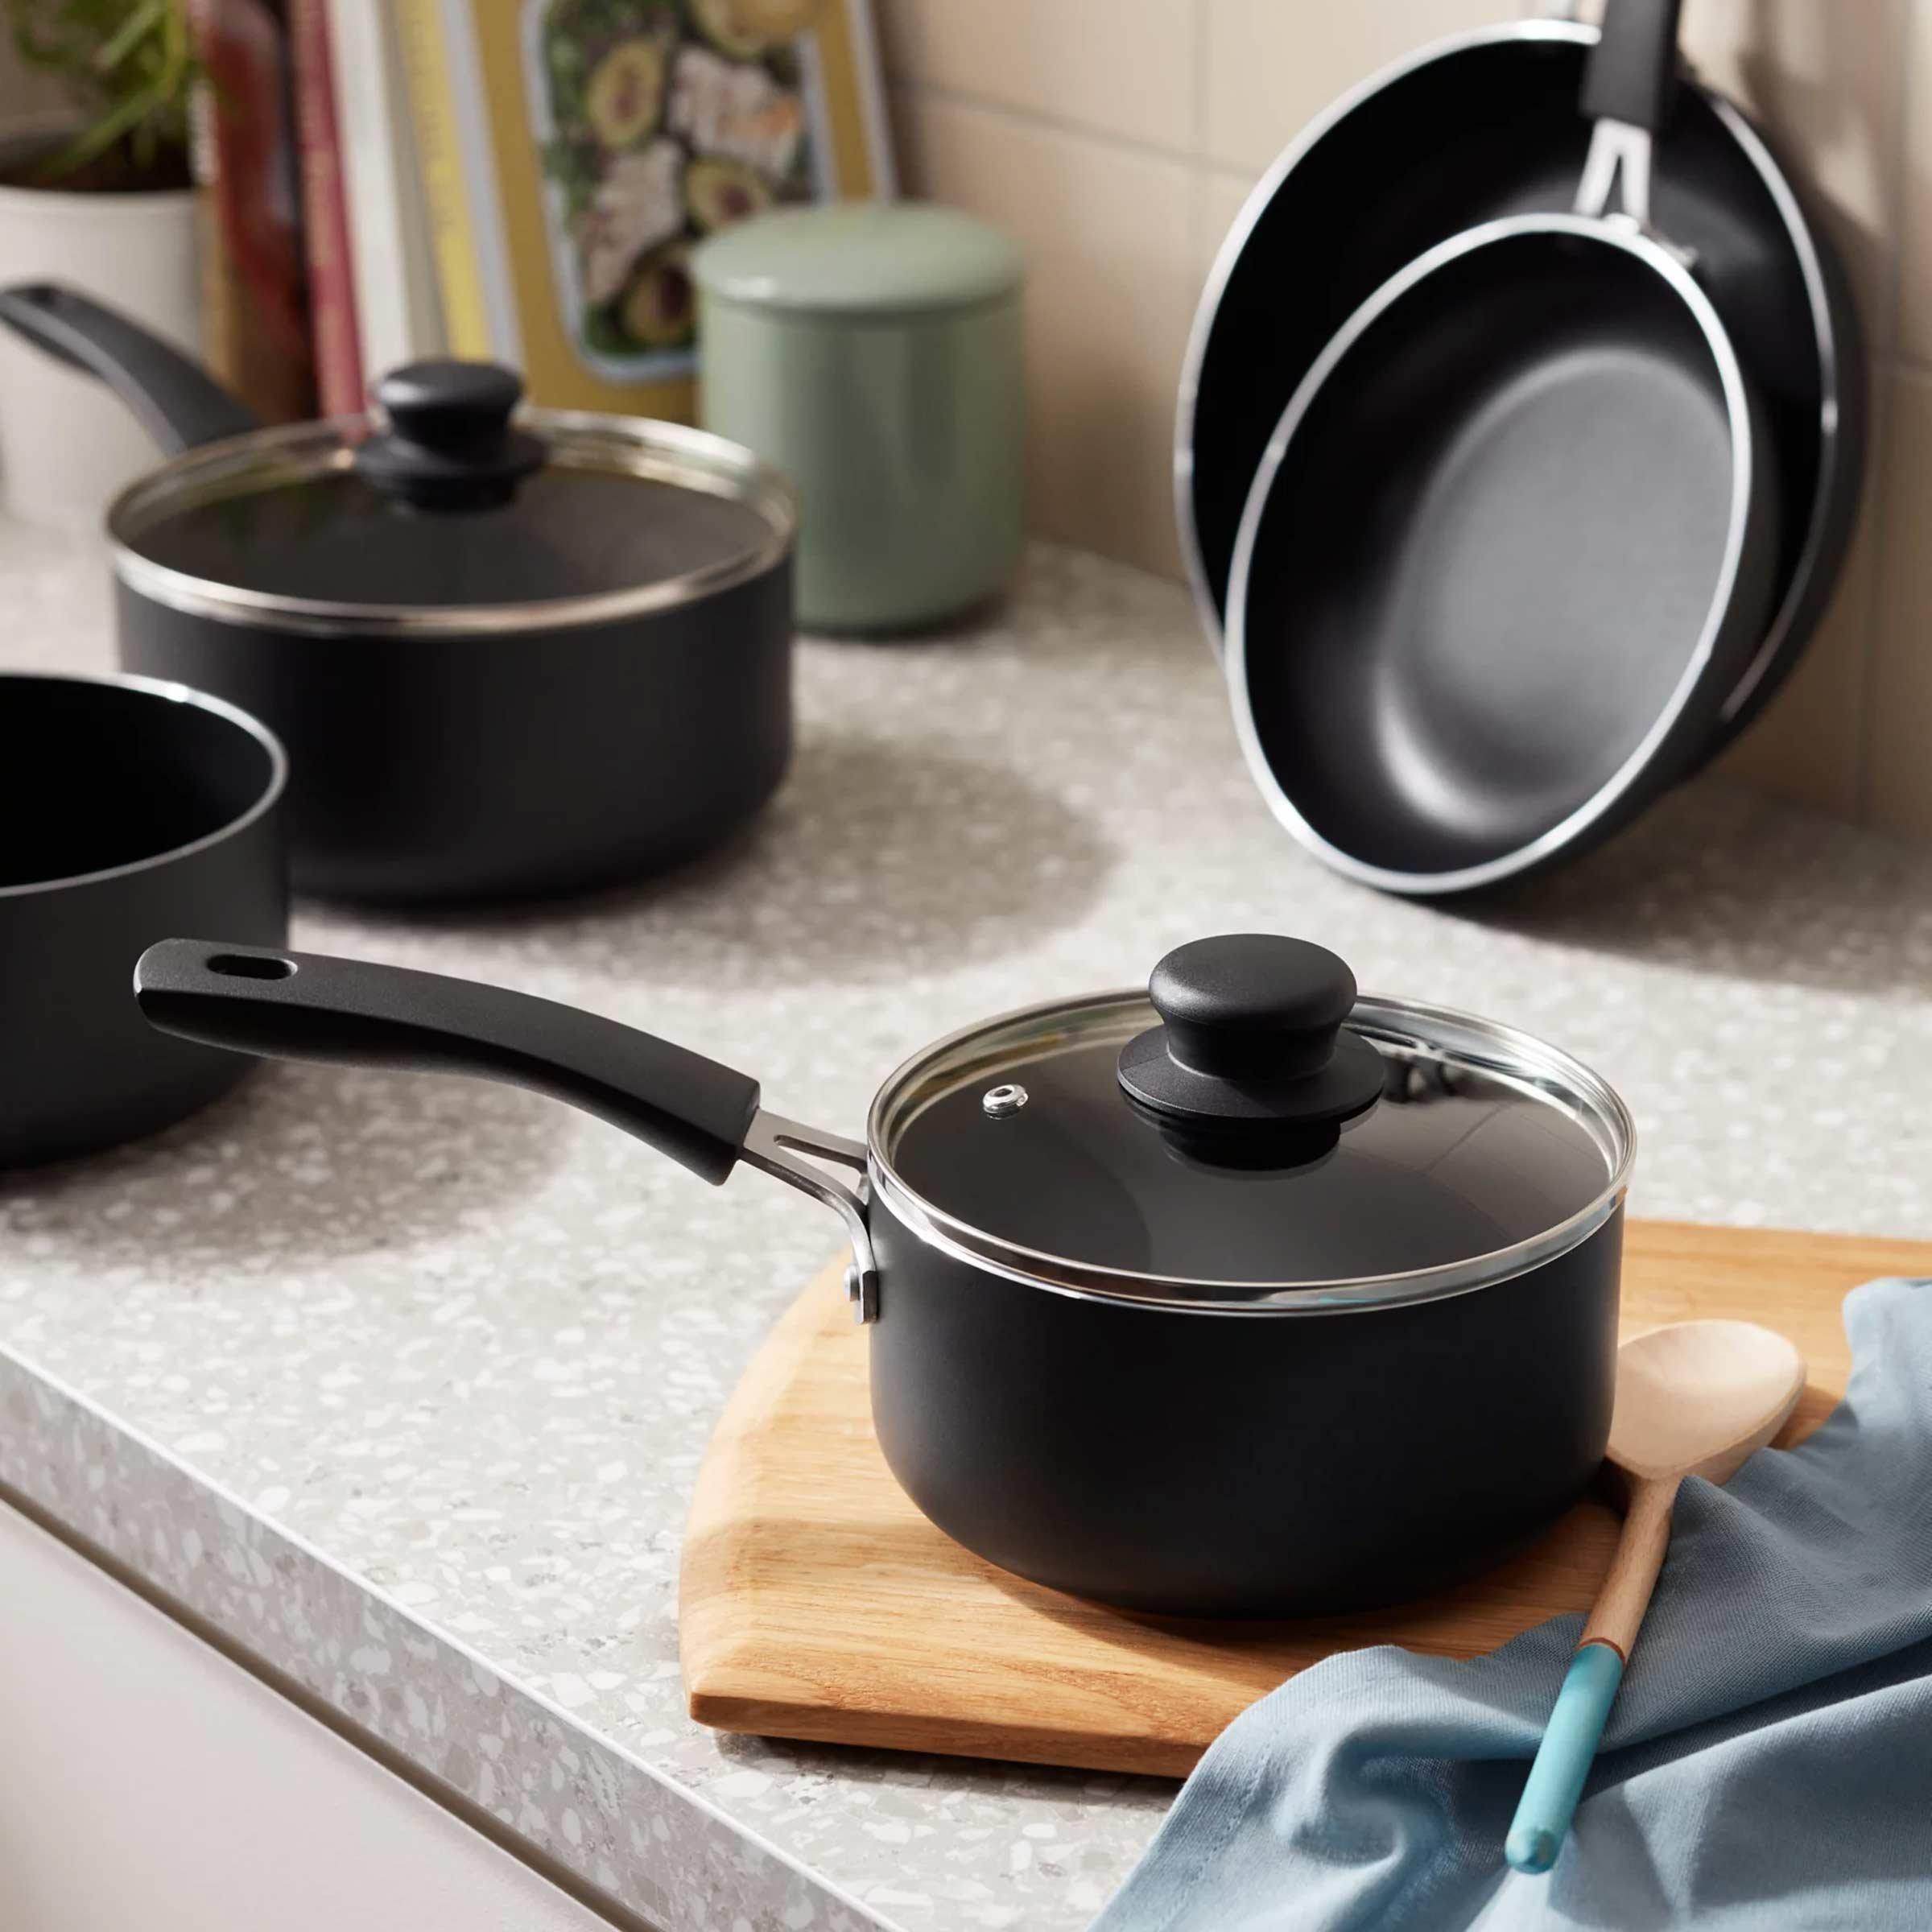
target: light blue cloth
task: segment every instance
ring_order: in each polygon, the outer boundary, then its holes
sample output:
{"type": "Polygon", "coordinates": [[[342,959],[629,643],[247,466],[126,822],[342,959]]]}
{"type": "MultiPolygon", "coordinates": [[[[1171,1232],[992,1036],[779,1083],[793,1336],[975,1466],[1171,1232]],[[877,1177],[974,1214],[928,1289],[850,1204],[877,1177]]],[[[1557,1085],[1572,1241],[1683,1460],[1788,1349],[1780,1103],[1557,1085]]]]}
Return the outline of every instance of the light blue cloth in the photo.
{"type": "Polygon", "coordinates": [[[1096,1932],[1451,1932],[1455,1929],[1699,1927],[1699,1932],[1932,1931],[1932,1283],[1887,1280],[1856,1290],[1844,1306],[1855,1365],[1847,1397],[1819,1431],[1794,1451],[1761,1452],[1724,1489],[1695,1480],[1680,1493],[1669,1558],[1567,1846],[1548,1876],[1519,1876],[1503,1864],[1503,1838],[1581,1623],[1573,1616],[1538,1627],[1488,1657],[1461,1663],[1385,1647],[1335,1657],[1294,1678],[1241,1717],[1211,1748],[1096,1932]]]}

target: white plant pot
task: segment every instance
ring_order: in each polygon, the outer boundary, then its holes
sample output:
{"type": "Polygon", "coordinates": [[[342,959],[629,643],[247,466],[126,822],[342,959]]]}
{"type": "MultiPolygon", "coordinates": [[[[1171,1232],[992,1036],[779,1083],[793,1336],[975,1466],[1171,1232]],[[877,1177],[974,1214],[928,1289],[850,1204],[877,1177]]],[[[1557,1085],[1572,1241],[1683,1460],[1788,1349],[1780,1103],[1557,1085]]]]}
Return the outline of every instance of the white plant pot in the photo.
{"type": "MultiPolygon", "coordinates": [[[[115,195],[0,185],[0,284],[55,279],[124,311],[199,360],[202,353],[193,189],[115,195]]],[[[47,355],[0,328],[0,506],[40,526],[69,531],[97,530],[105,506],[123,486],[160,460],[160,453],[123,404],[97,380],[56,365],[47,355]]]]}

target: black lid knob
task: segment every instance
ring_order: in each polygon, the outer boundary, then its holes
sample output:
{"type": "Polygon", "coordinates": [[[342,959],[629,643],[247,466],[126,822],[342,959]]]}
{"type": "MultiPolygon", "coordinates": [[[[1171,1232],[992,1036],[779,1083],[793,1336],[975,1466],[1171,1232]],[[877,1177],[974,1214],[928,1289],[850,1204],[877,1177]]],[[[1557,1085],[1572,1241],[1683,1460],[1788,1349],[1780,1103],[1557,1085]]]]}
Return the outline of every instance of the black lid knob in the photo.
{"type": "Polygon", "coordinates": [[[1195,941],[1165,956],[1150,977],[1150,997],[1163,1023],[1131,1040],[1119,1056],[1119,1082],[1130,1100],[1163,1128],[1196,1142],[1270,1141],[1283,1160],[1306,1159],[1333,1145],[1342,1123],[1372,1105],[1382,1091],[1382,1059],[1371,1045],[1342,1029],[1356,997],[1355,978],[1343,960],[1323,947],[1285,936],[1242,933],[1195,941]]]}
{"type": "Polygon", "coordinates": [[[375,386],[374,398],[388,419],[388,430],[365,441],[356,455],[357,471],[383,492],[420,509],[457,510],[493,507],[508,501],[522,478],[544,464],[547,452],[541,440],[510,426],[524,386],[515,372],[493,364],[440,359],[409,364],[389,372],[375,386]]]}
{"type": "Polygon", "coordinates": [[[1199,1073],[1252,1080],[1271,1075],[1290,1076],[1311,1071],[1329,1059],[1340,1026],[1353,1007],[1357,984],[1347,964],[1331,952],[1307,942],[1275,935],[1244,933],[1192,942],[1169,952],[1157,965],[1149,980],[1150,999],[1166,1023],[1166,1049],[1178,1062],[1199,1073]]]}

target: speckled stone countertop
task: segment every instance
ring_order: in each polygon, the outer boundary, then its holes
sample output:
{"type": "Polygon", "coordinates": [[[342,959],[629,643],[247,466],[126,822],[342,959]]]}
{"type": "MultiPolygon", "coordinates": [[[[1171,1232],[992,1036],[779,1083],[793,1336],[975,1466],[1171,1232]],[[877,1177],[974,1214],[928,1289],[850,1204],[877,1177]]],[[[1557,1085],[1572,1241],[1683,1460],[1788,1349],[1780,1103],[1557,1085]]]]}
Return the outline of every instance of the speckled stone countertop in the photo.
{"type": "MultiPolygon", "coordinates": [[[[1079,1928],[1129,1869],[1172,1794],[1163,1783],[762,1743],[707,1733],[683,1715],[677,1663],[675,1577],[688,1489],[714,1419],[771,1320],[838,1243],[829,1216],[754,1173],[710,1191],[598,1124],[516,1091],[448,1080],[272,1066],[208,1113],[153,1142],[65,1168],[0,1177],[0,1478],[611,1897],[662,1927],[1079,1928]]],[[[301,906],[296,943],[493,979],[643,1024],[755,1073],[781,1112],[851,1133],[882,1075],[931,1037],[1031,997],[1133,982],[1174,943],[1228,927],[1290,929],[1341,950],[1366,988],[1471,1007],[1546,1034],[1602,1067],[1641,1124],[1638,1212],[1932,1236],[1932,861],[1707,780],[1676,795],[1606,852],[1477,914],[1381,899],[1323,873],[1271,824],[1241,766],[1216,671],[1179,588],[1068,552],[1036,551],[1014,604],[980,626],[917,646],[806,645],[796,770],[758,831],[732,852],[646,890],[491,919],[378,919],[301,906]]],[[[0,526],[8,661],[90,667],[111,660],[103,564],[97,551],[0,526]]]]}

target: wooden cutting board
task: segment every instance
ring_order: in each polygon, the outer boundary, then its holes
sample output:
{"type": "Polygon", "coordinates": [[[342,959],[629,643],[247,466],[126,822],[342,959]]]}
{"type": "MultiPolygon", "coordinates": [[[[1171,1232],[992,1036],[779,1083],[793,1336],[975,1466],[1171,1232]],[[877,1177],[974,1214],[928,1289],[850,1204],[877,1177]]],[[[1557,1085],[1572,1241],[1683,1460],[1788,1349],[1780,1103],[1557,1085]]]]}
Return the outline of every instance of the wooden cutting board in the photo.
{"type": "MultiPolygon", "coordinates": [[[[682,1664],[691,1715],[708,1726],[770,1736],[1179,1777],[1235,1715],[1295,1671],[1335,1650],[1386,1642],[1456,1657],[1480,1654],[1552,1615],[1587,1608],[1608,1565],[1616,1519],[1600,1502],[1582,1503],[1538,1545],[1498,1570],[1453,1591],[1392,1611],[1264,1625],[1166,1620],[1113,1611],[1028,1583],[978,1559],[927,1522],[891,1477],[871,1433],[865,1336],[851,1321],[836,1265],[813,1282],[776,1327],[721,1418],[700,1475],[684,1546],[680,1587],[682,1664]]],[[[1810,1382],[1781,1443],[1809,1434],[1843,1394],[1849,1365],[1839,1304],[1851,1287],[1876,1275],[1932,1275],[1932,1244],[1633,1221],[1626,1232],[1624,1332],[1702,1315],[1755,1319],[1788,1334],[1809,1359],[1810,1382]]]]}

